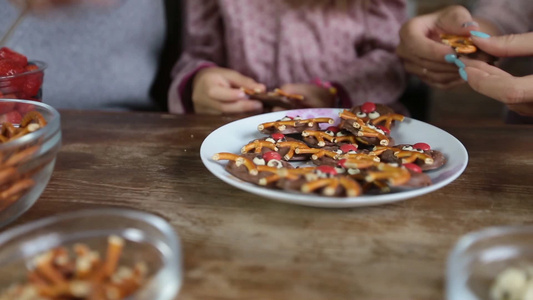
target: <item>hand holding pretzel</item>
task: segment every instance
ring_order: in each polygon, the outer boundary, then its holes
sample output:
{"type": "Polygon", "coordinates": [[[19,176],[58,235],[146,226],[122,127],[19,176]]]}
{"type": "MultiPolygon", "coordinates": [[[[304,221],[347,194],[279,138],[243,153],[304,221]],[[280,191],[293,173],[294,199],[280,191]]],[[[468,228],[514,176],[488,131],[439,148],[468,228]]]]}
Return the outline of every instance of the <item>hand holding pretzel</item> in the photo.
{"type": "MultiPolygon", "coordinates": [[[[505,104],[509,109],[526,116],[533,116],[533,75],[522,77],[515,77],[508,73],[498,68],[483,62],[464,58],[460,59],[465,63],[465,78],[473,89],[480,93],[495,99],[505,104]]],[[[473,42],[482,50],[497,57],[533,56],[533,32],[523,34],[511,35],[492,37],[472,37],[473,42]]]]}
{"type": "Polygon", "coordinates": [[[397,54],[403,59],[406,70],[410,73],[416,75],[423,81],[433,87],[444,89],[450,88],[464,83],[458,72],[457,55],[452,47],[446,45],[441,42],[441,34],[446,34],[464,36],[470,36],[470,31],[477,31],[481,29],[487,32],[496,33],[497,30],[495,26],[483,20],[475,20],[470,13],[465,7],[457,5],[453,5],[433,13],[415,17],[403,25],[400,31],[400,37],[401,41],[397,49],[397,54]]]}

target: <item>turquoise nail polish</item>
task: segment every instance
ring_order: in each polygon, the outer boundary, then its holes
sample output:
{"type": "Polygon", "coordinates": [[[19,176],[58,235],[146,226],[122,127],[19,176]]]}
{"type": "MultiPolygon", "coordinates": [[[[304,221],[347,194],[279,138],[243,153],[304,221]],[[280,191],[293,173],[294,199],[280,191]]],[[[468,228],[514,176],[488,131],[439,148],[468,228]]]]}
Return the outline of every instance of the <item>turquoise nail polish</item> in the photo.
{"type": "Polygon", "coordinates": [[[468,81],[468,77],[466,72],[464,68],[460,68],[459,71],[459,73],[461,77],[464,81],[468,81]]]}
{"type": "Polygon", "coordinates": [[[449,64],[455,63],[456,59],[457,61],[457,56],[454,54],[446,54],[444,58],[446,62],[451,63],[449,64]]]}
{"type": "Polygon", "coordinates": [[[475,37],[484,38],[488,38],[492,37],[490,35],[483,32],[477,31],[470,31],[470,34],[475,37]]]}
{"type": "Polygon", "coordinates": [[[457,59],[458,60],[454,60],[456,61],[454,62],[457,67],[461,68],[465,68],[466,66],[461,60],[457,59]]]}

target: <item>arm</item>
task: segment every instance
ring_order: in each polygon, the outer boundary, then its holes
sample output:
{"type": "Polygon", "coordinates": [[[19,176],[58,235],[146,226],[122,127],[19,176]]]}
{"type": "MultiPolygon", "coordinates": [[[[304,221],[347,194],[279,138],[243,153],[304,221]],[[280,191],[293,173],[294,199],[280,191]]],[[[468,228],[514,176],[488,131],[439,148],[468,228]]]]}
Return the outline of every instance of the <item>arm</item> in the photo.
{"type": "Polygon", "coordinates": [[[365,12],[365,28],[366,35],[359,45],[355,45],[358,49],[358,56],[355,60],[340,77],[335,80],[336,84],[340,85],[350,99],[353,106],[368,101],[379,103],[390,103],[397,100],[405,88],[405,73],[400,61],[395,52],[395,48],[399,42],[398,31],[401,25],[405,20],[405,9],[403,1],[374,0],[368,2],[365,12]]]}
{"type": "Polygon", "coordinates": [[[191,98],[192,92],[192,82],[196,73],[200,70],[205,68],[223,64],[225,55],[223,40],[222,20],[217,1],[213,0],[187,0],[185,3],[185,15],[184,50],[172,73],[173,78],[168,97],[169,111],[172,113],[178,113],[193,112],[193,107],[191,98]]]}

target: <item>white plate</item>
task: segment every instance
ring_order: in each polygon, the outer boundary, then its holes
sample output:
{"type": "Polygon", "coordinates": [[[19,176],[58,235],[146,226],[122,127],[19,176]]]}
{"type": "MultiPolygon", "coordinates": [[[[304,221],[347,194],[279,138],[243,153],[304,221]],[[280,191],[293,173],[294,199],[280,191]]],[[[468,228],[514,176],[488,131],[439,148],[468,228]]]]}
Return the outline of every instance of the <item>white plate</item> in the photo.
{"type": "Polygon", "coordinates": [[[338,121],[340,109],[300,109],[295,110],[275,112],[244,118],[225,125],[215,130],[203,141],[200,152],[202,161],[208,170],[223,181],[238,188],[257,195],[279,201],[303,205],[319,207],[351,207],[377,205],[399,201],[429,193],[445,186],[455,180],[466,168],[468,161],[468,153],[460,141],[448,133],[432,125],[416,120],[407,118],[402,122],[397,122],[391,134],[397,144],[413,144],[419,142],[428,143],[432,149],[441,151],[448,160],[443,167],[427,173],[433,181],[433,185],[421,188],[377,195],[364,195],[357,197],[330,197],[279,190],[269,189],[245,182],[228,173],[224,168],[227,161],[215,161],[211,159],[213,155],[220,152],[229,152],[239,154],[242,147],[251,141],[266,136],[257,130],[257,126],[261,123],[278,120],[287,115],[292,116],[299,116],[303,118],[324,117],[331,117],[338,121]]]}

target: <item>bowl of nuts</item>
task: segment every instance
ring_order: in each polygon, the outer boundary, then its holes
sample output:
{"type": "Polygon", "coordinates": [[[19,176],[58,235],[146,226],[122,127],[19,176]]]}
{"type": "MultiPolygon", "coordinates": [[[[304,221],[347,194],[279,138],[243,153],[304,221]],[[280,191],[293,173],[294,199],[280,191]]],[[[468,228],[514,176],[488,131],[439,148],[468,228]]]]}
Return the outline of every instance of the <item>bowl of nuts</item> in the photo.
{"type": "Polygon", "coordinates": [[[60,114],[54,108],[41,102],[10,99],[0,99],[0,226],[4,226],[17,218],[34,204],[44,190],[48,183],[54,168],[57,153],[61,144],[60,114]]]}
{"type": "Polygon", "coordinates": [[[448,258],[446,288],[446,300],[520,300],[533,299],[533,225],[520,225],[518,226],[507,226],[491,227],[467,234],[459,240],[448,258]]]}
{"type": "Polygon", "coordinates": [[[179,238],[169,223],[157,216],[136,210],[111,208],[84,210],[57,215],[12,228],[0,234],[0,299],[29,299],[58,300],[71,299],[82,300],[86,299],[109,300],[127,299],[136,300],[174,300],[182,284],[181,249],[179,238]]]}

